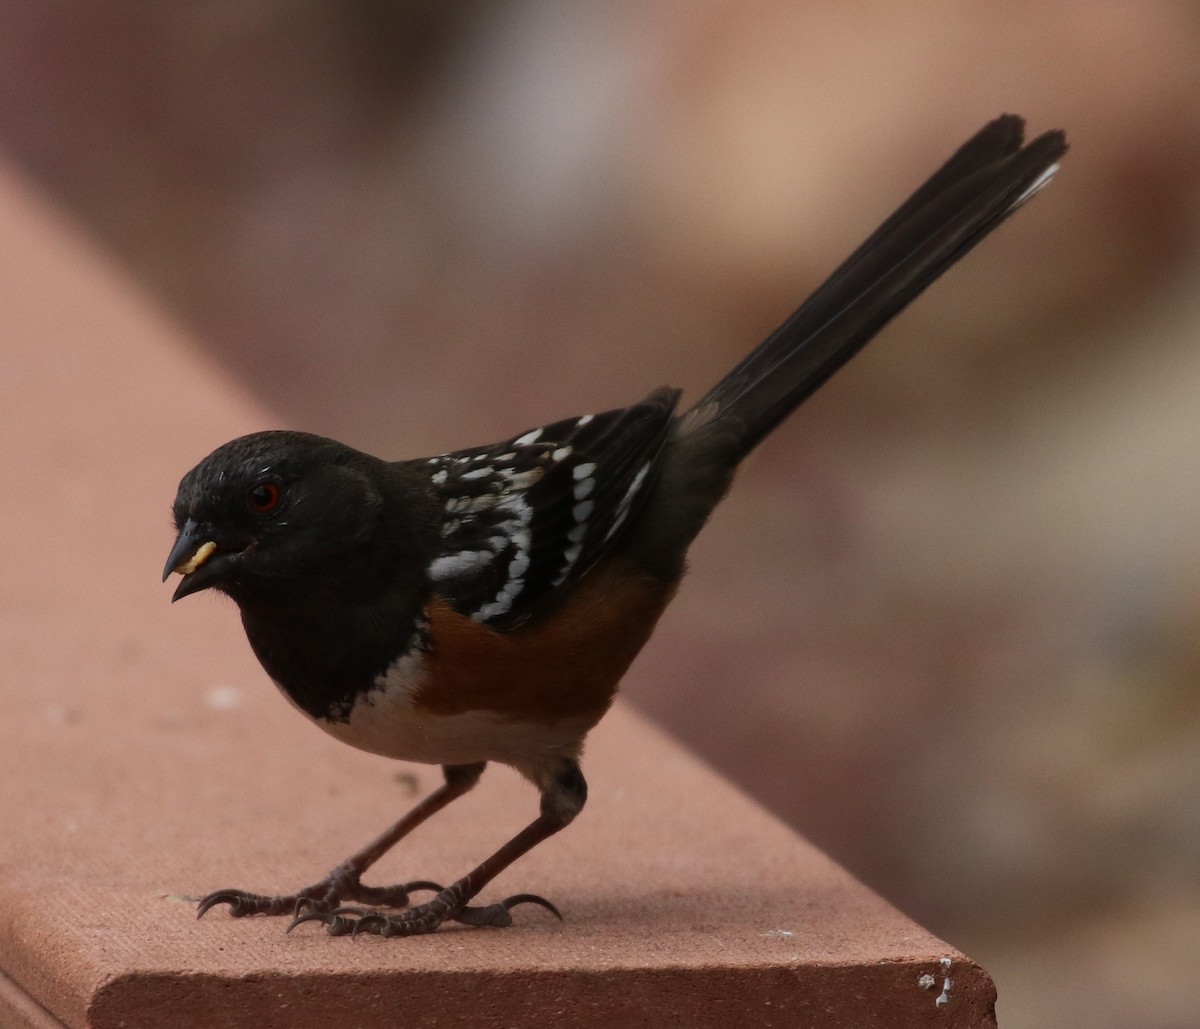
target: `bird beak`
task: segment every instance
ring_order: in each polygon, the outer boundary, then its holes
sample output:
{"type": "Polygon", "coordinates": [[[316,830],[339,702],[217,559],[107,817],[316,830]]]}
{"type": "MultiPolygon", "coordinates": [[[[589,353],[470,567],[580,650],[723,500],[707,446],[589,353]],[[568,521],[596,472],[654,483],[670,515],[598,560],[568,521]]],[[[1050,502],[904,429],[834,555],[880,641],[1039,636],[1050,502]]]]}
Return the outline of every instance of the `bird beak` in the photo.
{"type": "Polygon", "coordinates": [[[176,571],[183,577],[172,598],[173,602],[214,585],[236,565],[241,556],[240,552],[219,552],[217,542],[210,538],[211,532],[207,527],[190,518],[181,531],[171,551],[164,568],[163,581],[176,571]]]}

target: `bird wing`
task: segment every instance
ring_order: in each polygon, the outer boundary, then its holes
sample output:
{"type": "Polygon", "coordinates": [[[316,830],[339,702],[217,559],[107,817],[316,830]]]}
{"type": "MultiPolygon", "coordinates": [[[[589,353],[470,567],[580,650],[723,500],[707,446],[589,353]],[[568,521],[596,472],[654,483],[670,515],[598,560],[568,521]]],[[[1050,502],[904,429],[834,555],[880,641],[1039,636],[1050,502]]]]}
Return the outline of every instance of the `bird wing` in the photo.
{"type": "Polygon", "coordinates": [[[442,505],[441,546],[428,571],[436,592],[460,613],[504,631],[521,625],[587,572],[612,546],[647,491],[672,423],[680,391],[661,388],[633,406],[559,421],[495,444],[440,455],[421,462],[442,505]]]}

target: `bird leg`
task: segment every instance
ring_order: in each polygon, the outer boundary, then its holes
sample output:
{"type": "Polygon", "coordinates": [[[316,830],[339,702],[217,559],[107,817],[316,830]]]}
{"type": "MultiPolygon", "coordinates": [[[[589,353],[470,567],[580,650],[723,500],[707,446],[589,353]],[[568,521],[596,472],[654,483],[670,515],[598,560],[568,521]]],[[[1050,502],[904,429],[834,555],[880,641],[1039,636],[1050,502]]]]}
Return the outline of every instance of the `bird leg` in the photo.
{"type": "Polygon", "coordinates": [[[474,926],[506,927],[512,924],[511,908],[529,902],[544,907],[561,920],[562,916],[552,903],[536,895],[520,894],[490,905],[473,907],[468,904],[493,879],[516,860],[570,823],[586,801],[586,784],[576,760],[564,759],[559,770],[542,788],[541,815],[524,829],[465,876],[439,892],[432,900],[397,914],[350,907],[335,908],[331,911],[313,910],[297,914],[288,930],[306,921],[323,921],[330,935],[370,933],[386,937],[419,935],[434,932],[447,920],[474,926]]]}
{"type": "Polygon", "coordinates": [[[231,916],[299,914],[304,911],[331,911],[345,901],[399,908],[408,907],[409,892],[415,890],[443,891],[439,884],[426,881],[417,881],[382,887],[370,887],[361,883],[361,875],[398,842],[431,816],[471,790],[478,782],[486,765],[481,762],[476,764],[443,766],[445,782],[376,839],[334,868],[319,882],[288,895],[269,896],[233,889],[214,890],[199,901],[197,917],[201,917],[218,904],[228,904],[231,916]]]}

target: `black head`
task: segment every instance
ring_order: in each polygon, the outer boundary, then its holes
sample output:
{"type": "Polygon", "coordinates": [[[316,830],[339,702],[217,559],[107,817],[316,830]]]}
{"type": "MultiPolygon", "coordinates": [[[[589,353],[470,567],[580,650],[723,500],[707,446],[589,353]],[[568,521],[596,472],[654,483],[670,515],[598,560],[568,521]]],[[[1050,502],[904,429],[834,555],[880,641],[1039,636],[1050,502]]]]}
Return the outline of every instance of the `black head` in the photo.
{"type": "Polygon", "coordinates": [[[325,586],[353,570],[355,554],[371,544],[384,509],[383,462],[334,441],[305,433],[271,430],[241,437],[218,448],[183,477],[172,509],[178,537],[165,566],[164,581],[173,571],[184,575],[173,600],[213,586],[238,601],[285,595],[317,580],[325,586]]]}

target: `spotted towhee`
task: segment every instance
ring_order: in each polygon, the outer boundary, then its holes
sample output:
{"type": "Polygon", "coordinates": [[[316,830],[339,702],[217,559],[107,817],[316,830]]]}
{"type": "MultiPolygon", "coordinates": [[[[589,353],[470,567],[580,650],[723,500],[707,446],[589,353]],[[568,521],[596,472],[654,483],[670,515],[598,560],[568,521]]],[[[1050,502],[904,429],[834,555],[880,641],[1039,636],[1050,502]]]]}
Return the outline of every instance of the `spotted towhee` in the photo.
{"type": "Polygon", "coordinates": [[[214,587],[236,600],[253,651],[283,694],[322,729],[350,745],[388,757],[443,765],[445,783],[383,834],[312,886],[282,897],[220,890],[201,900],[199,914],[224,902],[235,916],[263,913],[322,920],[332,934],[363,930],[389,936],[431,932],[447,919],[475,925],[509,925],[512,906],[531,901],[558,912],[540,896],[518,895],[486,907],[468,904],[506,866],[572,821],[585,802],[586,784],[578,763],[585,736],[609,708],[622,675],[648,638],[683,575],[687,548],[727,489],[741,459],[930,283],[1049,181],[1067,147],[1062,132],[1048,132],[1023,147],[1022,119],[1005,115],[984,127],[857,249],[791,317],[694,405],[676,414],[679,391],[662,387],[632,406],[555,422],[491,445],[415,460],[388,462],[325,438],[292,431],[261,432],[234,440],[213,452],[183,478],[173,507],[178,536],[163,574],[182,574],[174,599],[214,587]],[[425,881],[380,888],[362,885],[361,874],[412,829],[475,786],[489,760],[511,765],[540,790],[541,815],[477,867],[446,888],[425,881]],[[409,908],[409,892],[434,890],[432,900],[409,908]],[[390,912],[340,906],[347,902],[392,908],[390,912]]]}

